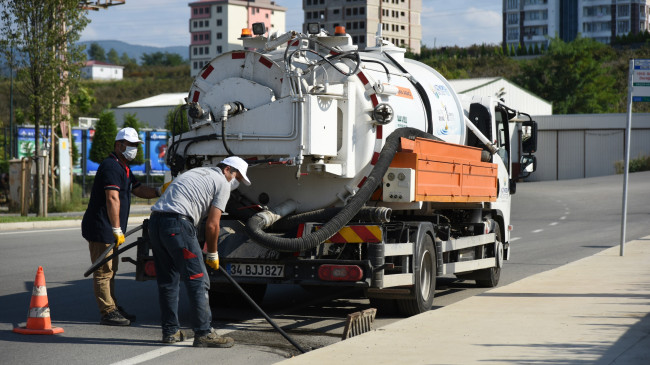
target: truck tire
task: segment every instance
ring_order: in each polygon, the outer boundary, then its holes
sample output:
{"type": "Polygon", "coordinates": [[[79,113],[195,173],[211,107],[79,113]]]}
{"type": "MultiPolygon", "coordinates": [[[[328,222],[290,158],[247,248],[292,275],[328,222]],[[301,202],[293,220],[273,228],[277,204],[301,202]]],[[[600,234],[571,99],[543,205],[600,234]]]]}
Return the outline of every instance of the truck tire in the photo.
{"type": "Polygon", "coordinates": [[[407,299],[398,299],[397,303],[400,313],[409,316],[416,315],[427,311],[431,309],[434,297],[436,284],[436,258],[434,246],[432,238],[428,234],[424,234],[418,248],[413,265],[414,269],[414,279],[415,283],[411,294],[411,298],[407,299]]]}
{"type": "MultiPolygon", "coordinates": [[[[494,267],[475,271],[475,276],[476,286],[483,288],[492,288],[497,286],[499,282],[501,269],[500,267],[494,267]]],[[[488,248],[486,253],[486,257],[495,257],[495,264],[496,266],[497,256],[499,253],[495,251],[497,247],[502,246],[503,242],[501,231],[498,222],[494,222],[495,243],[492,247],[488,248]]]]}

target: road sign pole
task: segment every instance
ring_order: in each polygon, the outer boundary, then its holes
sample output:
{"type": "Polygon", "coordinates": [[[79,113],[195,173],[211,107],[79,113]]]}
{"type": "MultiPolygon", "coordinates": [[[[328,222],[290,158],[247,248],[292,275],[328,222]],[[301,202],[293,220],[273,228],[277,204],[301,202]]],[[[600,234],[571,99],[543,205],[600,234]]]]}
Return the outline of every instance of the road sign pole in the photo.
{"type": "Polygon", "coordinates": [[[623,192],[621,232],[620,251],[620,256],[624,256],[624,250],[626,229],[627,207],[629,164],[630,148],[632,113],[632,98],[634,66],[634,59],[631,59],[629,63],[628,94],[628,106],[627,121],[625,139],[625,148],[626,148],[624,164],[624,177],[623,192]]]}

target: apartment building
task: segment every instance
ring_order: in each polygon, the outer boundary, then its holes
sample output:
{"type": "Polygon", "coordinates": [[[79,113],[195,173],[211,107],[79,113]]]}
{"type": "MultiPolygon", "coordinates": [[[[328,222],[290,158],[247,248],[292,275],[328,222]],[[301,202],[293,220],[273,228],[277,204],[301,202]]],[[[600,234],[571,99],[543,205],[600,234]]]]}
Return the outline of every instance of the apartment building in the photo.
{"type": "Polygon", "coordinates": [[[263,22],[269,32],[285,32],[285,20],[286,8],[278,5],[272,0],[202,0],[189,3],[190,10],[189,27],[191,40],[190,45],[190,67],[192,76],[196,76],[201,69],[212,59],[220,54],[242,48],[242,42],[238,39],[241,35],[242,28],[251,28],[253,23],[263,22]]]}
{"type": "Polygon", "coordinates": [[[548,39],[557,36],[567,42],[576,38],[580,33],[582,37],[592,38],[600,42],[610,44],[615,37],[631,33],[635,34],[649,29],[650,0],[503,0],[503,44],[507,47],[520,45],[528,47],[542,46],[548,44],[548,39]]]}
{"type": "Polygon", "coordinates": [[[359,46],[361,50],[375,45],[378,25],[382,24],[382,38],[398,46],[409,49],[415,53],[420,53],[422,34],[420,19],[422,8],[422,0],[303,0],[304,19],[303,32],[307,31],[307,23],[319,23],[321,27],[333,34],[336,26],[344,26],[352,38],[353,43],[359,46]]]}

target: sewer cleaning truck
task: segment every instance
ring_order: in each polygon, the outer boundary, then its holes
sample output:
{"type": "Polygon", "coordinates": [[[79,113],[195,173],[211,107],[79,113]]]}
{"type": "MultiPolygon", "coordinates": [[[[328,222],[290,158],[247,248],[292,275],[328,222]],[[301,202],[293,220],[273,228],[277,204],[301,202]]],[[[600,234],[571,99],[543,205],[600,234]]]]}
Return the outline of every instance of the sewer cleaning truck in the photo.
{"type": "MultiPolygon", "coordinates": [[[[414,315],[431,309],[438,275],[454,275],[483,287],[496,287],[505,261],[510,258],[511,200],[518,179],[535,170],[536,124],[531,118],[495,97],[468,97],[456,94],[446,79],[428,65],[404,57],[406,51],[384,40],[378,32],[376,45],[360,51],[341,27],[333,35],[310,23],[307,34],[292,32],[268,36],[262,24],[255,24],[252,34],[242,33],[243,49],[222,54],[207,63],[193,81],[181,113],[187,113],[189,131],[174,134],[168,142],[167,161],[172,177],[198,166],[215,166],[230,154],[240,156],[249,163],[248,175],[253,184],[233,191],[222,220],[218,248],[221,265],[255,298],[261,299],[268,284],[297,284],[306,287],[320,286],[360,288],[378,309],[392,306],[405,315],[414,315]]],[[[155,276],[148,245],[138,245],[136,277],[141,281],[155,276]]],[[[227,290],[229,284],[218,271],[211,272],[211,294],[227,290]]]]}

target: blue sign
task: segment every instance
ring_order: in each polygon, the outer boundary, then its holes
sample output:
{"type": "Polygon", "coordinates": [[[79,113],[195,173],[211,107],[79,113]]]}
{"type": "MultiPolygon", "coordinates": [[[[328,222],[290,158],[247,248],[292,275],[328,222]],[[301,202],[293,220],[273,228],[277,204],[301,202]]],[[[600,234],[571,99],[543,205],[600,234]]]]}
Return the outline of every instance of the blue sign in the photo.
{"type": "Polygon", "coordinates": [[[152,131],[150,132],[149,149],[149,157],[151,164],[151,175],[164,175],[165,172],[170,170],[165,164],[167,149],[167,144],[168,136],[167,132],[152,131]]]}
{"type": "Polygon", "coordinates": [[[97,172],[99,165],[99,164],[90,160],[90,152],[92,144],[92,140],[94,136],[95,131],[94,129],[90,129],[86,131],[87,135],[86,152],[86,174],[89,175],[94,176],[97,172]]]}
{"type": "Polygon", "coordinates": [[[73,173],[77,175],[81,174],[82,168],[81,164],[83,152],[83,136],[84,130],[76,129],[72,129],[72,134],[73,142],[76,147],[77,152],[78,150],[77,159],[73,163],[73,173]]]}
{"type": "MultiPolygon", "coordinates": [[[[35,131],[34,127],[29,128],[19,127],[17,130],[18,139],[17,137],[17,158],[30,157],[34,155],[35,145],[35,131]]],[[[49,141],[49,128],[40,128],[40,147],[43,148],[44,147],[44,143],[49,141]]]]}

